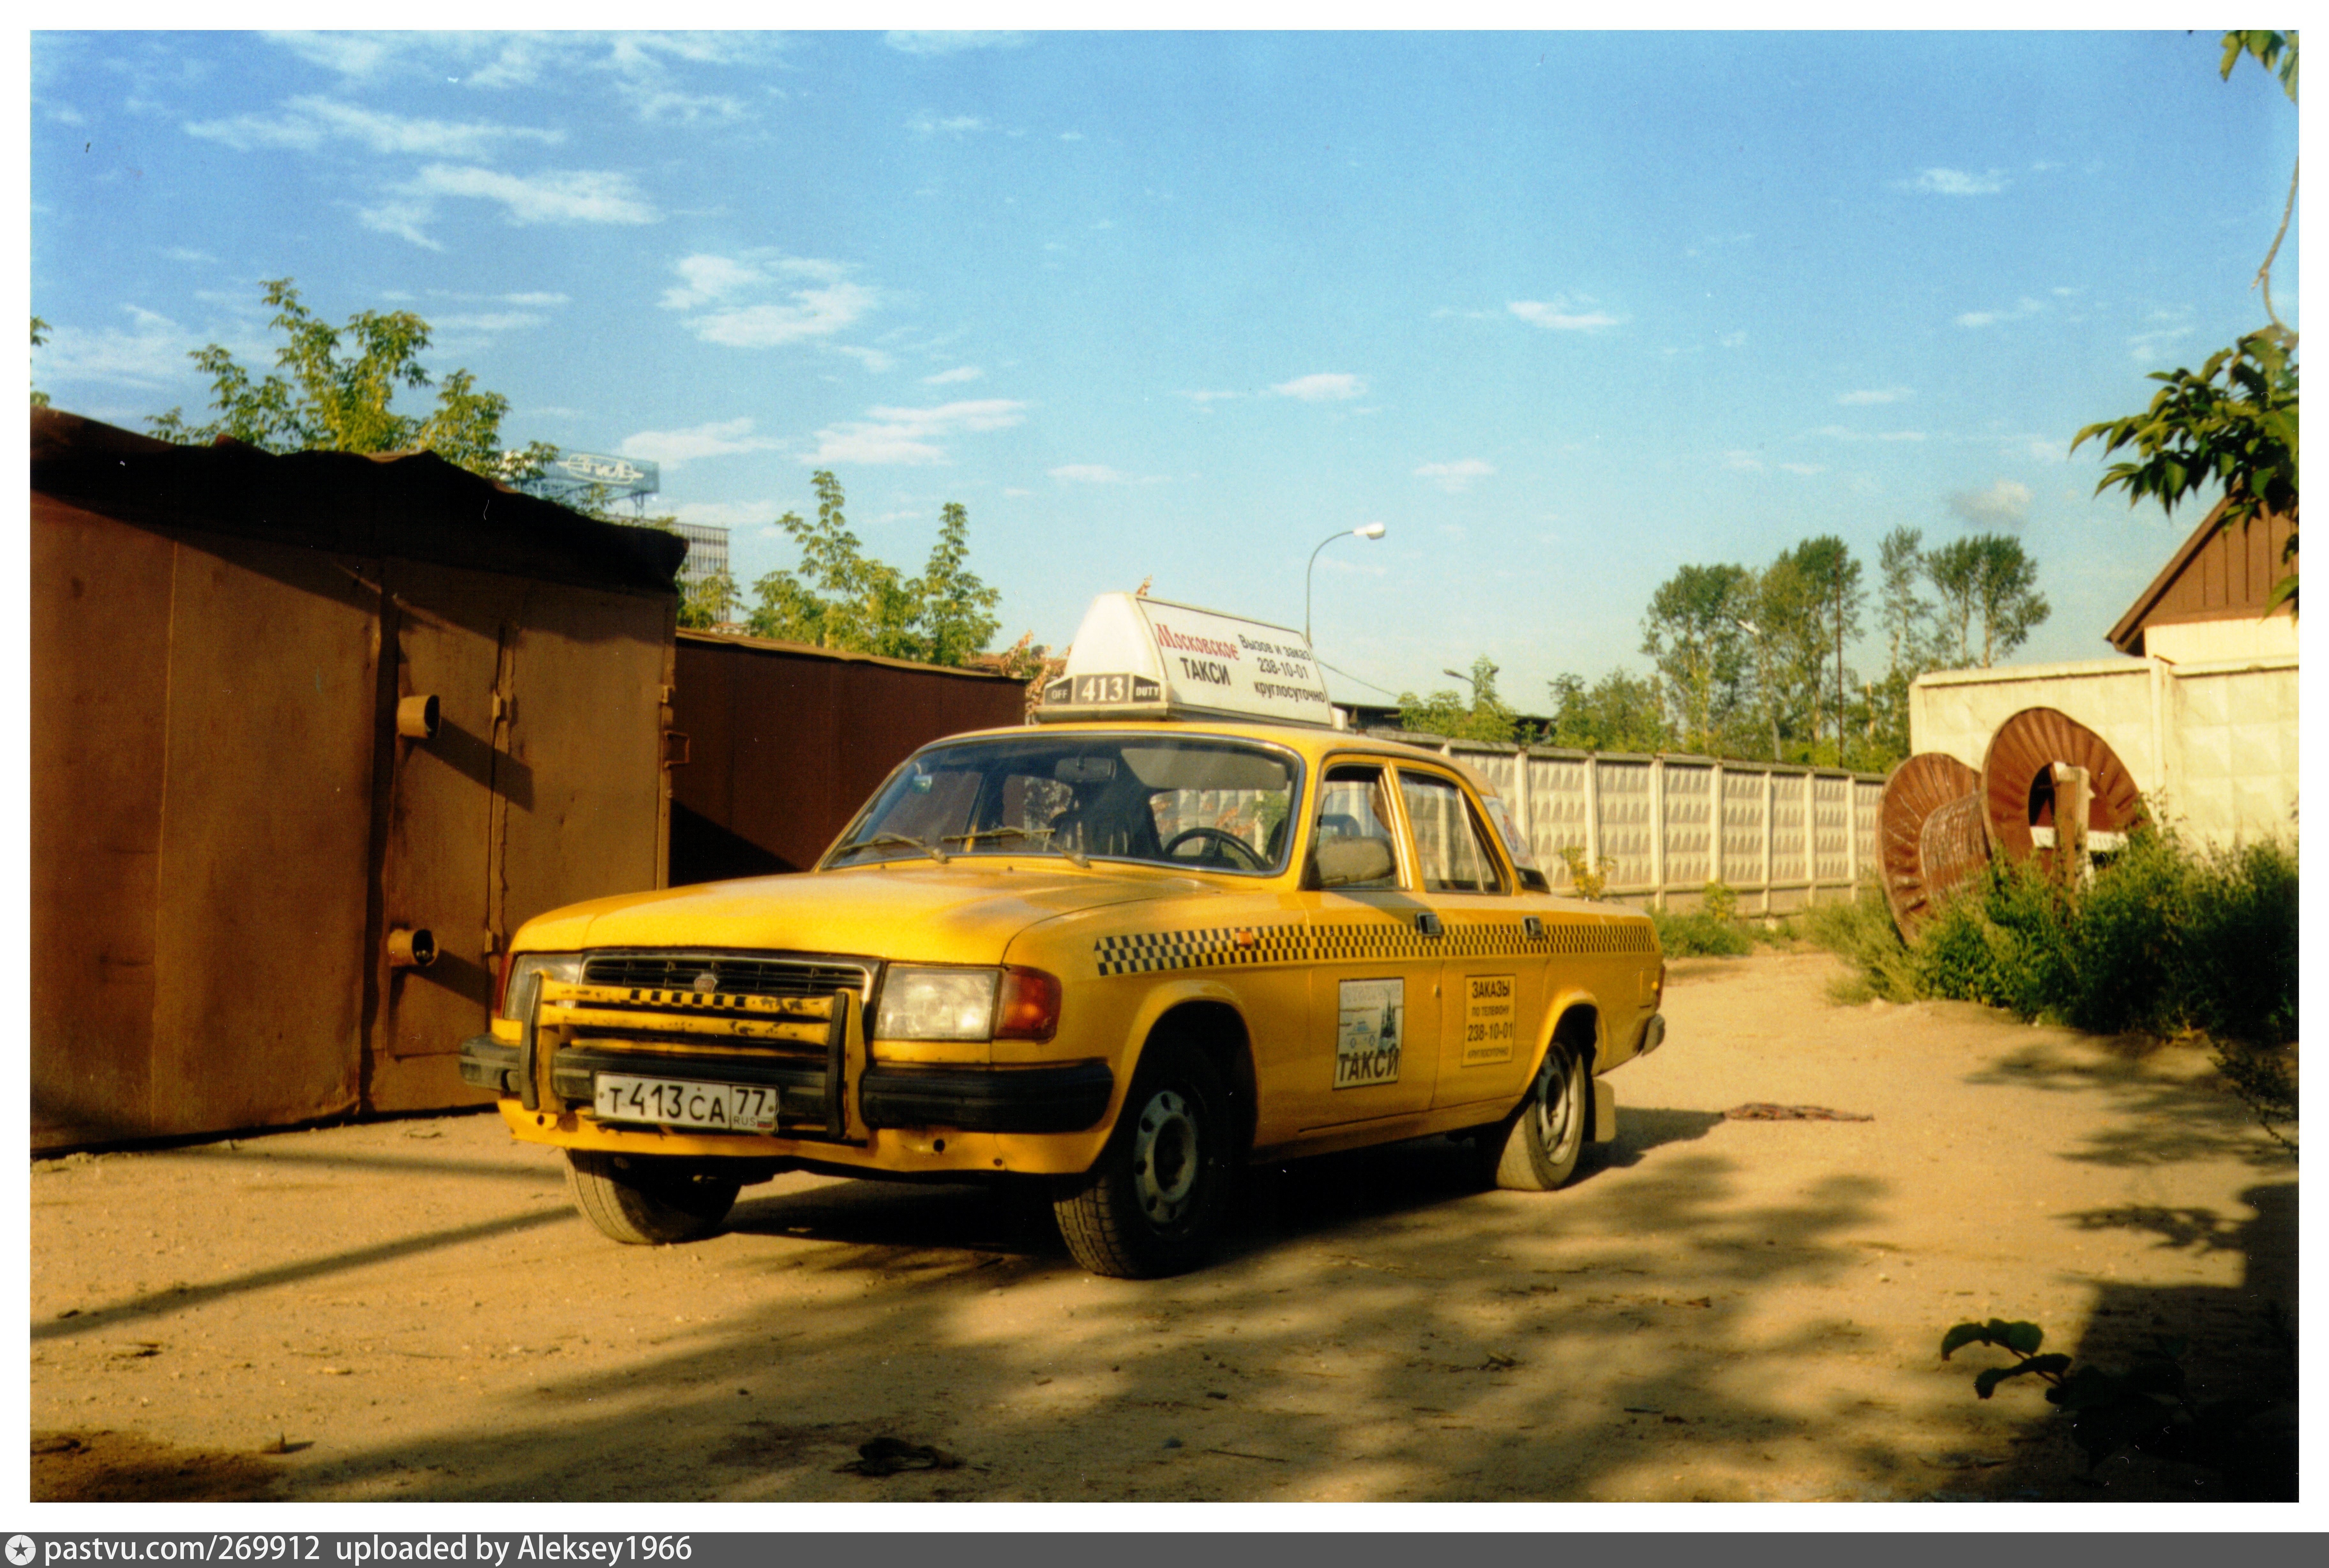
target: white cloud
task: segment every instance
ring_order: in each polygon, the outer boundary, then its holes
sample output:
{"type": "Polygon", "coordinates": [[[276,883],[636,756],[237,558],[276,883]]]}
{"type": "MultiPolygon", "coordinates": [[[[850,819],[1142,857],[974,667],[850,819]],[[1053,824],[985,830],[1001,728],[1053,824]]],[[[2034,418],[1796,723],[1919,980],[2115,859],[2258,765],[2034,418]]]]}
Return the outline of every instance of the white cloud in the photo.
{"type": "Polygon", "coordinates": [[[1827,471],[1825,465],[1796,463],[1781,463],[1777,466],[1783,471],[1801,477],[1810,477],[1827,471]]]}
{"type": "Polygon", "coordinates": [[[817,465],[942,464],[949,460],[941,443],[961,433],[988,431],[1014,426],[1023,421],[1025,403],[1006,400],[985,400],[954,402],[925,409],[877,406],[868,411],[866,419],[827,427],[817,431],[818,449],[802,460],[817,465]]]}
{"type": "Polygon", "coordinates": [[[2024,319],[2043,312],[2046,307],[2041,302],[2024,296],[2013,308],[1964,313],[1955,318],[1955,325],[1970,329],[1984,328],[2002,322],[2024,319]]]}
{"type": "Polygon", "coordinates": [[[183,262],[201,264],[215,262],[216,258],[207,252],[186,247],[172,247],[165,250],[162,253],[166,259],[183,262]]]}
{"type": "Polygon", "coordinates": [[[1722,348],[1734,350],[1745,346],[1749,340],[1749,333],[1742,329],[1721,335],[1718,341],[1722,348]]]}
{"type": "Polygon", "coordinates": [[[627,175],[598,171],[563,171],[520,176],[476,166],[429,165],[403,189],[420,197],[457,196],[501,203],[511,223],[522,225],[547,222],[571,223],[645,224],[658,221],[659,215],[635,189],[627,175]]]}
{"type": "Polygon", "coordinates": [[[1344,401],[1355,399],[1365,394],[1368,385],[1363,377],[1348,373],[1321,373],[1304,376],[1271,386],[1270,391],[1277,394],[1309,401],[1344,401]]]}
{"type": "Polygon", "coordinates": [[[1070,130],[1060,133],[1058,139],[1062,141],[1070,142],[1081,141],[1086,139],[1083,132],[1074,130],[1070,130]]]}
{"type": "Polygon", "coordinates": [[[522,311],[505,311],[468,314],[435,315],[431,320],[431,326],[446,332],[464,330],[490,333],[542,326],[547,318],[536,313],[522,311]]]}
{"type": "Polygon", "coordinates": [[[832,347],[833,352],[855,359],[871,373],[884,373],[893,367],[895,362],[893,356],[884,351],[875,348],[834,344],[832,347]]]}
{"type": "Polygon", "coordinates": [[[412,179],[390,187],[385,198],[356,211],[363,226],[393,234],[430,250],[445,249],[425,229],[437,219],[440,200],[453,196],[502,203],[506,222],[519,226],[544,223],[647,224],[660,221],[660,214],[636,191],[627,175],[612,172],[563,171],[521,176],[477,166],[437,164],[425,166],[412,179]]]}
{"type": "Polygon", "coordinates": [[[933,386],[971,382],[983,379],[985,372],[977,366],[964,365],[922,378],[922,384],[933,386]]]}
{"type": "Polygon", "coordinates": [[[1566,297],[1557,297],[1551,301],[1523,300],[1509,302],[1506,308],[1513,316],[1548,330],[1590,331],[1622,325],[1625,318],[1597,309],[1579,308],[1593,304],[1583,298],[1574,301],[1566,297]]]}
{"type": "Polygon", "coordinates": [[[1063,482],[1101,484],[1125,483],[1125,476],[1111,467],[1104,465],[1072,464],[1052,468],[1047,471],[1051,477],[1063,482]]]}
{"type": "Polygon", "coordinates": [[[187,334],[166,316],[134,306],[125,307],[132,321],[128,330],[112,326],[95,332],[70,326],[53,326],[44,345],[32,350],[34,381],[97,381],[148,388],[165,387],[186,379],[191,373],[187,354],[197,346],[187,334]]]}
{"type": "Polygon", "coordinates": [[[2001,193],[2009,183],[2000,171],[1993,170],[1979,175],[1950,168],[1936,167],[1921,171],[1914,179],[1900,183],[1900,188],[1925,194],[1956,196],[1993,194],[2001,193]]]}
{"type": "Polygon", "coordinates": [[[1764,463],[1751,453],[1744,450],[1731,450],[1723,453],[1723,466],[1730,470],[1744,472],[1763,472],[1765,468],[1764,463]]]}
{"type": "MultiPolygon", "coordinates": [[[[741,501],[706,501],[664,503],[678,521],[691,524],[740,529],[764,524],[784,509],[773,498],[741,501]]],[[[768,529],[770,536],[781,536],[778,530],[768,529]]]]}
{"type": "Polygon", "coordinates": [[[779,439],[753,435],[754,420],[748,416],[678,430],[639,432],[626,438],[618,449],[621,456],[654,461],[666,468],[675,468],[693,460],[742,452],[778,449],[786,444],[779,439]]]}
{"type": "Polygon", "coordinates": [[[986,121],[976,116],[956,116],[940,118],[924,113],[907,122],[907,128],[921,136],[928,137],[942,132],[959,137],[966,134],[986,129],[986,121]]]}
{"type": "Polygon", "coordinates": [[[309,61],[354,81],[423,79],[488,90],[528,87],[546,79],[563,78],[619,103],[641,121],[733,120],[747,117],[746,100],[725,93],[679,90],[674,84],[672,67],[747,67],[766,62],[789,46],[783,35],[744,32],[523,33],[441,31],[374,33],[276,33],[271,40],[309,61]]]}
{"type": "Polygon", "coordinates": [[[2028,486],[2017,481],[2002,478],[1983,490],[1953,494],[1947,503],[1953,513],[1971,524],[2017,528],[2026,522],[2034,494],[2028,486]]]}
{"type": "Polygon", "coordinates": [[[887,46],[905,53],[922,56],[937,56],[979,49],[1016,48],[1026,43],[1026,35],[1021,32],[930,31],[892,30],[884,36],[887,46]]]}
{"type": "Polygon", "coordinates": [[[1239,399],[1245,394],[1232,391],[1201,391],[1178,392],[1175,395],[1187,399],[1196,405],[1200,412],[1210,414],[1212,411],[1211,405],[1217,401],[1239,399]]]}
{"type": "MultiPolygon", "coordinates": [[[[718,307],[688,317],[684,325],[702,341],[734,347],[768,347],[831,337],[853,326],[878,306],[881,297],[871,287],[846,280],[847,269],[839,263],[763,250],[731,256],[700,253],[684,257],[672,265],[684,282],[665,291],[660,303],[666,309],[696,310],[707,305],[718,307]],[[782,297],[776,299],[754,298],[769,293],[782,297]]],[[[887,371],[894,362],[879,349],[845,348],[873,372],[887,371]]]]}
{"type": "Polygon", "coordinates": [[[1466,458],[1454,461],[1422,464],[1412,471],[1415,477],[1430,480],[1444,491],[1452,494],[1464,492],[1474,479],[1495,474],[1496,470],[1494,466],[1481,459],[1466,458]]]}
{"type": "Polygon", "coordinates": [[[1912,389],[1896,386],[1886,388],[1852,391],[1839,395],[1836,401],[1840,404],[1847,406],[1866,406],[1890,404],[1905,401],[1914,396],[1912,389]]]}
{"type": "Polygon", "coordinates": [[[1902,430],[1885,432],[1865,432],[1840,426],[1828,426],[1818,429],[1814,434],[1834,439],[1848,441],[1914,442],[1928,439],[1926,431],[1902,430]]]}
{"type": "Polygon", "coordinates": [[[516,141],[552,145],[563,141],[563,131],[476,122],[418,119],[367,109],[314,94],[288,99],[284,116],[272,119],[249,114],[226,120],[187,123],[187,133],[246,151],[261,146],[312,150],[328,139],[350,141],[379,154],[468,158],[489,156],[496,147],[516,141]]]}
{"type": "Polygon", "coordinates": [[[771,347],[808,339],[829,336],[856,323],[874,304],[873,291],[857,284],[841,283],[824,288],[794,290],[788,302],[740,306],[689,318],[685,324],[702,341],[734,347],[771,347]]]}

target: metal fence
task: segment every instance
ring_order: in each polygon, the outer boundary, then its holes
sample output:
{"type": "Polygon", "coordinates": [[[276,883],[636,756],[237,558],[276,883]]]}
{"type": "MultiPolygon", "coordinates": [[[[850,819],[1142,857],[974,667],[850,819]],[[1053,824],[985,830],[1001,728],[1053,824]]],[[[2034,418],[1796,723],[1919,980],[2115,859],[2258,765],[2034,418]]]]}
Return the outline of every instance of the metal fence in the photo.
{"type": "Polygon", "coordinates": [[[1449,741],[1428,735],[1378,729],[1375,733],[1434,749],[1474,770],[1502,796],[1558,893],[1574,891],[1560,849],[1577,845],[1589,865],[1608,863],[1606,895],[1663,908],[1695,908],[1711,882],[1737,892],[1740,913],[1777,915],[1853,895],[1857,883],[1874,868],[1882,775],[1697,757],[1592,753],[1559,748],[1449,741]]]}

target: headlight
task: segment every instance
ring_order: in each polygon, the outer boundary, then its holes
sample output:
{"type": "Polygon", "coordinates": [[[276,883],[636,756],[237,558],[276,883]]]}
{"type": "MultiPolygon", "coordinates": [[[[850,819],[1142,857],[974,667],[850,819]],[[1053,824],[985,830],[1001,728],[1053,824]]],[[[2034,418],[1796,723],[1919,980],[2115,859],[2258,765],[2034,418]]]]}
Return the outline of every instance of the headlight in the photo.
{"type": "Polygon", "coordinates": [[[1057,978],[1040,970],[1016,966],[991,968],[950,968],[892,966],[887,974],[874,1030],[875,1038],[896,1040],[1051,1039],[1057,1028],[1062,988],[1057,978]]]}
{"type": "Polygon", "coordinates": [[[875,1032],[875,1037],[896,1040],[985,1040],[990,1036],[999,971],[990,968],[945,968],[891,967],[884,978],[875,1032]]]}
{"type": "Polygon", "coordinates": [[[542,977],[573,984],[580,980],[583,959],[580,953],[525,953],[513,956],[505,971],[497,1012],[504,1019],[522,1020],[531,1005],[537,982],[542,977]]]}

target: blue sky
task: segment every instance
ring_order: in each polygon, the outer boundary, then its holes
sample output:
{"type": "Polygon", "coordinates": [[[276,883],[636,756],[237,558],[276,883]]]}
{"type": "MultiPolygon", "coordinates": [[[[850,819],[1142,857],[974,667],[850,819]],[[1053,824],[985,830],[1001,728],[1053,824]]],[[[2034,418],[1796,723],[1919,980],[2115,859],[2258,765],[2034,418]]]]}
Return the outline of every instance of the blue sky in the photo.
{"type": "MultiPolygon", "coordinates": [[[[1315,573],[1320,654],[1376,687],[1428,689],[1485,652],[1516,706],[1542,712],[1551,675],[1645,667],[1637,623],[1654,588],[1683,562],[1762,562],[1810,534],[1840,534],[1867,563],[1891,527],[2019,533],[2055,609],[2022,659],[2107,656],[2102,636],[2199,517],[2091,496],[2101,458],[2066,451],[2077,428],[2147,401],[2146,371],[2197,361],[2265,319],[2249,283],[2278,222],[2296,148],[2296,110],[2252,64],[2220,82],[2214,33],[2097,33],[392,34],[34,33],[31,45],[31,305],[54,329],[32,373],[60,406],[123,425],[205,395],[186,353],[213,340],[267,362],[261,279],[290,275],[318,315],[410,307],[437,328],[430,361],[512,398],[505,436],[658,459],[664,511],[731,528],[740,578],[793,562],[771,519],[811,508],[810,473],[833,468],[869,550],[917,568],[948,500],[969,507],[974,568],[1003,590],[1003,637],[1066,642],[1091,596],[1152,579],[1155,594],[1298,627],[1306,557],[1328,534],[1381,520],[1387,537],[1329,545],[1315,573]]],[[[2276,305],[2298,326],[2295,232],[2276,271],[2276,305]]]]}

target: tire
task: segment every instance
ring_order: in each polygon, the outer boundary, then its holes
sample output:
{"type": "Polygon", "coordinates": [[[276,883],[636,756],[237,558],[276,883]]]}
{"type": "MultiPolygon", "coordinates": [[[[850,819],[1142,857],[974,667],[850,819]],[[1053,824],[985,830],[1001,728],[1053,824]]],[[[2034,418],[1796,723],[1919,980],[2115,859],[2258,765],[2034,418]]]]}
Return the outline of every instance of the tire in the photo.
{"type": "Polygon", "coordinates": [[[1522,1105],[1507,1124],[1494,1171],[1495,1185],[1511,1190],[1551,1191],[1570,1181],[1580,1163],[1593,1102],[1583,1054],[1570,1042],[1556,1037],[1548,1049],[1545,1063],[1522,1105]]]}
{"type": "Polygon", "coordinates": [[[1081,1176],[1064,1178],[1054,1190],[1053,1211],[1068,1249],[1080,1265],[1097,1275],[1130,1279],[1157,1278],[1184,1272],[1204,1261],[1218,1240],[1234,1163],[1229,1093],[1219,1072],[1201,1051],[1183,1042],[1161,1042],[1146,1052],[1115,1129],[1098,1161],[1081,1176]]]}
{"type": "Polygon", "coordinates": [[[634,1156],[580,1150],[568,1150],[568,1185],[578,1209],[609,1239],[627,1244],[667,1244],[701,1239],[718,1231],[736,1199],[740,1184],[732,1177],[711,1174],[702,1162],[668,1157],[634,1156]]]}

